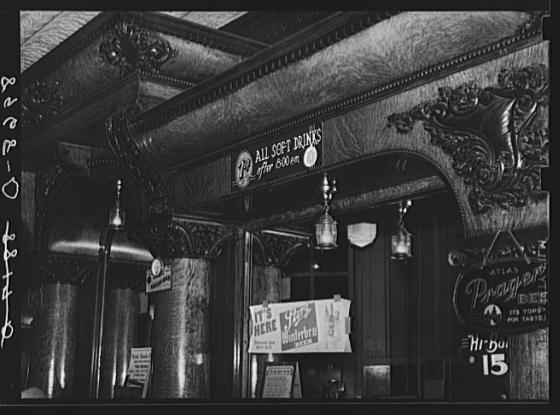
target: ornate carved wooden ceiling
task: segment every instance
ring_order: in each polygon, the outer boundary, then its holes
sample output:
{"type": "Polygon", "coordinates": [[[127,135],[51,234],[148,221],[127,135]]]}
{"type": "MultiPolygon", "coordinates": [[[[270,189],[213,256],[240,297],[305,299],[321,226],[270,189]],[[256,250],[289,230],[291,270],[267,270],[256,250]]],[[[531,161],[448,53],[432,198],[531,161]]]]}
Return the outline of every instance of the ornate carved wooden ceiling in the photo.
{"type": "MultiPolygon", "coordinates": [[[[63,41],[100,13],[96,11],[21,11],[20,16],[21,62],[21,70],[24,71],[63,41]]],[[[212,12],[190,11],[165,11],[160,13],[216,29],[228,24],[246,13],[242,11],[218,11],[212,12]]]]}

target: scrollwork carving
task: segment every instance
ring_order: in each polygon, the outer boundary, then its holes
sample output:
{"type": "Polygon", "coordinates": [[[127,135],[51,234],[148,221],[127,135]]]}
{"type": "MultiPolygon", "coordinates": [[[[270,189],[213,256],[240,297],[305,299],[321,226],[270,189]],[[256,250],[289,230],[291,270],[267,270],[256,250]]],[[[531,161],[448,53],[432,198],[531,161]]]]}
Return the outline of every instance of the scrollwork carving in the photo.
{"type": "Polygon", "coordinates": [[[310,242],[309,238],[305,237],[262,231],[254,233],[255,243],[253,246],[253,264],[261,266],[273,266],[281,268],[286,265],[289,260],[298,248],[307,247],[310,242]]]}
{"type": "Polygon", "coordinates": [[[388,126],[393,126],[402,134],[409,133],[417,122],[422,122],[425,130],[430,133],[432,144],[436,145],[453,158],[453,167],[457,173],[471,189],[468,200],[474,213],[482,214],[497,206],[506,209],[526,206],[529,202],[542,200],[547,194],[540,189],[540,169],[548,164],[548,149],[549,135],[545,113],[549,93],[548,70],[543,64],[524,68],[502,69],[498,77],[498,86],[481,89],[473,81],[454,88],[448,87],[440,88],[437,101],[420,104],[406,113],[394,114],[388,117],[388,126]]]}
{"type": "Polygon", "coordinates": [[[82,172],[76,168],[66,164],[57,164],[37,174],[36,179],[35,199],[36,203],[35,218],[36,216],[36,229],[35,246],[37,251],[41,251],[45,242],[48,217],[53,205],[57,198],[58,193],[66,186],[84,176],[82,172]]]}
{"type": "Polygon", "coordinates": [[[150,222],[146,222],[139,226],[138,229],[129,234],[130,239],[141,241],[147,245],[153,256],[164,258],[204,258],[211,259],[220,254],[220,246],[226,239],[236,237],[238,231],[219,224],[174,219],[172,220],[159,220],[150,222]]]}
{"type": "Polygon", "coordinates": [[[171,48],[170,43],[156,33],[141,27],[130,18],[126,17],[117,21],[104,40],[100,43],[99,50],[99,54],[101,61],[120,67],[122,75],[138,70],[151,73],[157,73],[161,65],[176,55],[178,52],[171,48]]]}
{"type": "Polygon", "coordinates": [[[121,111],[114,114],[106,122],[107,139],[109,146],[115,155],[126,168],[130,175],[142,190],[147,200],[147,211],[149,216],[170,216],[172,209],[172,205],[170,193],[165,182],[156,169],[141,153],[137,145],[132,138],[127,125],[126,116],[126,111],[121,111]]]}
{"type": "Polygon", "coordinates": [[[47,119],[57,116],[62,108],[64,100],[61,91],[61,86],[59,82],[49,82],[42,80],[36,80],[28,87],[23,91],[21,103],[22,119],[23,126],[28,126],[39,123],[47,119]]]}

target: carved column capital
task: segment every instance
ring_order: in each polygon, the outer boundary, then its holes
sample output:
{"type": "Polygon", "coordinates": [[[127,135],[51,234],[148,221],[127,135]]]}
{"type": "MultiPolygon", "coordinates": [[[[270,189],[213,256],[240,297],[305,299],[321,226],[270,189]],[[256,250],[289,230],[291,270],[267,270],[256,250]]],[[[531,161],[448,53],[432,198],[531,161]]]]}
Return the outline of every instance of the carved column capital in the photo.
{"type": "Polygon", "coordinates": [[[239,234],[238,229],[217,223],[209,222],[196,219],[180,219],[175,218],[168,220],[159,220],[142,223],[137,230],[130,233],[129,238],[141,241],[146,244],[153,256],[164,258],[201,258],[212,259],[219,255],[224,241],[231,238],[236,238],[239,234]]]}
{"type": "Polygon", "coordinates": [[[255,243],[253,245],[253,264],[261,266],[272,266],[280,268],[286,265],[289,260],[298,248],[309,246],[310,242],[310,238],[306,236],[291,234],[283,232],[265,230],[253,233],[255,243]]]}
{"type": "Polygon", "coordinates": [[[437,99],[420,104],[404,113],[389,115],[388,126],[393,126],[400,133],[405,134],[411,131],[418,121],[431,136],[431,144],[438,146],[453,159],[452,167],[470,189],[468,200],[474,214],[482,214],[496,208],[526,207],[529,203],[543,200],[547,193],[541,190],[540,169],[548,165],[549,128],[547,115],[549,98],[549,69],[543,64],[519,68],[503,68],[498,74],[496,86],[481,88],[473,81],[454,87],[447,86],[439,88],[439,95],[437,99]]]}
{"type": "Polygon", "coordinates": [[[145,287],[146,270],[149,268],[149,264],[130,263],[120,262],[110,262],[108,268],[108,273],[107,284],[109,289],[132,289],[138,291],[143,291],[145,287]]]}
{"type": "Polygon", "coordinates": [[[77,285],[81,285],[90,275],[95,274],[97,265],[96,259],[64,254],[47,253],[39,256],[37,260],[38,264],[40,278],[43,283],[64,283],[77,285]]]}

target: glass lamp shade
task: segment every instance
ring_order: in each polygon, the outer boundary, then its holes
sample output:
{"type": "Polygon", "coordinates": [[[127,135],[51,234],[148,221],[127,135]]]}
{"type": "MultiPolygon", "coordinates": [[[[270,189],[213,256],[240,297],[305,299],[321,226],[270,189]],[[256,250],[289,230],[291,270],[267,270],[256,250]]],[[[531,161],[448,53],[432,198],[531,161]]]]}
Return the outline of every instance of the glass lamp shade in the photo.
{"type": "Polygon", "coordinates": [[[109,227],[114,230],[121,230],[124,228],[125,220],[125,211],[121,210],[119,205],[117,203],[117,205],[112,208],[111,208],[109,216],[109,227]]]}
{"type": "Polygon", "coordinates": [[[316,249],[326,250],[329,249],[333,249],[337,247],[337,223],[326,211],[320,218],[318,222],[315,224],[316,238],[316,249]]]}
{"type": "Polygon", "coordinates": [[[391,236],[391,259],[404,260],[412,257],[411,246],[412,248],[412,235],[403,228],[401,228],[397,234],[391,236]]]}

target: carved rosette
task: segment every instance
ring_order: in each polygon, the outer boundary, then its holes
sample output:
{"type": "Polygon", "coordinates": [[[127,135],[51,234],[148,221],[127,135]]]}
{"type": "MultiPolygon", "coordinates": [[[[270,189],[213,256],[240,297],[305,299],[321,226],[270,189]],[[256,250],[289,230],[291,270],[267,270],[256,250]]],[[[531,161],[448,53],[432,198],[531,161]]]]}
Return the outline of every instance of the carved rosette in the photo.
{"type": "Polygon", "coordinates": [[[138,230],[130,232],[129,239],[142,241],[147,246],[154,257],[159,257],[164,259],[175,258],[201,258],[212,259],[219,255],[222,243],[229,238],[235,238],[238,233],[236,229],[230,228],[220,224],[205,222],[173,219],[171,220],[147,222],[139,226],[138,230]]]}
{"type": "Polygon", "coordinates": [[[38,256],[38,266],[40,273],[40,278],[43,283],[60,283],[80,285],[91,275],[95,274],[97,265],[96,259],[69,255],[49,253],[38,256]]]}
{"type": "Polygon", "coordinates": [[[139,70],[144,72],[155,73],[159,71],[160,66],[170,59],[177,55],[177,51],[171,48],[170,43],[154,32],[141,27],[130,18],[122,18],[117,20],[114,26],[100,44],[99,49],[99,56],[101,61],[120,67],[122,75],[139,70]]]}
{"type": "Polygon", "coordinates": [[[440,88],[437,101],[420,104],[405,113],[388,116],[388,126],[393,126],[402,134],[409,133],[417,122],[422,122],[425,130],[430,133],[431,142],[453,158],[453,168],[470,188],[469,203],[474,213],[481,214],[495,207],[506,209],[525,206],[532,201],[540,201],[546,197],[546,193],[540,189],[540,169],[548,165],[548,149],[549,137],[547,111],[549,95],[548,70],[545,64],[523,68],[502,69],[498,77],[498,86],[481,89],[473,81],[455,88],[447,87],[440,88]]]}
{"type": "Polygon", "coordinates": [[[149,267],[149,264],[142,265],[142,264],[118,262],[110,262],[108,267],[107,286],[110,289],[132,289],[138,291],[143,291],[145,288],[146,272],[149,267]]]}
{"type": "Polygon", "coordinates": [[[291,235],[269,231],[262,231],[253,233],[255,243],[253,245],[253,264],[260,266],[273,266],[279,268],[284,267],[297,249],[309,246],[310,240],[308,237],[302,236],[291,235]]]}
{"type": "Polygon", "coordinates": [[[114,114],[107,120],[106,127],[108,145],[132,178],[138,184],[146,198],[148,215],[152,217],[159,216],[171,216],[172,204],[170,193],[165,182],[154,166],[142,155],[137,145],[134,141],[131,135],[127,124],[126,111],[121,111],[114,114]]]}
{"type": "Polygon", "coordinates": [[[22,121],[23,125],[27,126],[36,124],[53,117],[59,114],[63,104],[63,96],[61,92],[61,86],[59,82],[49,82],[41,80],[36,80],[28,87],[23,91],[21,101],[22,121]]]}
{"type": "MultiPolygon", "coordinates": [[[[497,245],[488,256],[488,263],[496,262],[503,259],[522,258],[524,252],[527,257],[534,258],[546,258],[548,241],[545,239],[540,240],[534,240],[521,244],[523,251],[518,247],[512,244],[508,243],[497,245]]],[[[481,248],[469,248],[454,250],[450,251],[448,255],[448,261],[451,266],[470,270],[480,268],[488,251],[489,247],[481,248]]]]}

